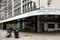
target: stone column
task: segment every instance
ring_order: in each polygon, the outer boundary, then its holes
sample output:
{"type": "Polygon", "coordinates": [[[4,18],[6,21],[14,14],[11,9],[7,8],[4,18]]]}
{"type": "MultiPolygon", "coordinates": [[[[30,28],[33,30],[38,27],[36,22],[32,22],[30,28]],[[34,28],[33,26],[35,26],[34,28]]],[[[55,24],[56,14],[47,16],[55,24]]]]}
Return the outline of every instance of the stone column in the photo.
{"type": "Polygon", "coordinates": [[[55,23],[55,29],[57,32],[58,28],[58,23],[55,23]]]}
{"type": "Polygon", "coordinates": [[[8,17],[8,0],[7,2],[7,19],[8,17]]]}
{"type": "Polygon", "coordinates": [[[40,0],[36,0],[36,8],[40,8],[40,0]]]}
{"type": "Polygon", "coordinates": [[[37,18],[37,31],[39,32],[40,31],[39,26],[40,28],[39,23],[39,15],[37,18]]]}
{"type": "Polygon", "coordinates": [[[44,31],[47,31],[48,29],[48,23],[44,23],[44,31]]]}
{"type": "Polygon", "coordinates": [[[38,16],[37,21],[38,19],[37,23],[38,27],[37,25],[37,30],[38,32],[42,32],[42,27],[43,29],[42,24],[41,16],[42,15],[38,16]]]}
{"type": "Polygon", "coordinates": [[[21,0],[21,14],[23,14],[23,0],[21,0]]]}
{"type": "Polygon", "coordinates": [[[17,20],[17,25],[19,29],[20,27],[20,20],[17,20]]]}
{"type": "Polygon", "coordinates": [[[14,16],[14,0],[12,0],[12,16],[14,16]]]}

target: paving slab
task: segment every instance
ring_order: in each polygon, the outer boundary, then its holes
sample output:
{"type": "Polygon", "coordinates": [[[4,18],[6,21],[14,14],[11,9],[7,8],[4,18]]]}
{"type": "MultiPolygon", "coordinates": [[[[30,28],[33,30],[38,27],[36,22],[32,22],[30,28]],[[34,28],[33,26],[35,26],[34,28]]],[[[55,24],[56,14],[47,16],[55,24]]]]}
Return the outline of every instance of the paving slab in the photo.
{"type": "Polygon", "coordinates": [[[12,33],[12,37],[10,38],[6,38],[6,30],[0,30],[0,40],[60,40],[60,33],[36,33],[24,32],[19,32],[19,38],[15,38],[14,35],[14,33],[12,33]]]}

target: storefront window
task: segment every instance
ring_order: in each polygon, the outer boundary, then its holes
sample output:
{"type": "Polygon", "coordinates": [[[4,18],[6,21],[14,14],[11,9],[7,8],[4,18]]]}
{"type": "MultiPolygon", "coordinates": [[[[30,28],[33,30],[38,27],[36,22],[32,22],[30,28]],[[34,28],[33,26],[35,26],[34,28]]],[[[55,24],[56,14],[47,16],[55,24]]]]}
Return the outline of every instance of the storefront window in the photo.
{"type": "Polygon", "coordinates": [[[1,25],[0,23],[0,29],[4,28],[3,27],[2,23],[1,25]]]}
{"type": "Polygon", "coordinates": [[[30,17],[24,18],[20,20],[20,29],[24,30],[25,31],[32,31],[36,32],[37,30],[37,19],[36,21],[37,17],[33,16],[35,17],[30,17]]]}
{"type": "Polygon", "coordinates": [[[25,23],[23,21],[22,26],[24,30],[25,28],[25,23]]]}
{"type": "Polygon", "coordinates": [[[12,27],[12,24],[8,23],[6,25],[7,29],[12,27]]]}
{"type": "Polygon", "coordinates": [[[58,28],[60,28],[60,24],[58,24],[58,28]]]}
{"type": "Polygon", "coordinates": [[[48,24],[48,28],[54,28],[54,24],[48,24]]]}

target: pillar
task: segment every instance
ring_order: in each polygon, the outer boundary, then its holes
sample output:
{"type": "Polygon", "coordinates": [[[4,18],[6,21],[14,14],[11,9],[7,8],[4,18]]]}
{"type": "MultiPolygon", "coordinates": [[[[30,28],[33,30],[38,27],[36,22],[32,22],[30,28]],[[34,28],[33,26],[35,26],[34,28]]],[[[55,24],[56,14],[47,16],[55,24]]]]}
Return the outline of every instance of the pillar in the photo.
{"type": "Polygon", "coordinates": [[[37,29],[38,32],[42,32],[42,27],[43,29],[42,24],[42,19],[41,21],[42,16],[40,16],[42,15],[38,16],[37,21],[37,26],[38,24],[37,29]]]}
{"type": "Polygon", "coordinates": [[[58,23],[55,23],[55,29],[57,32],[58,28],[58,23]]]}

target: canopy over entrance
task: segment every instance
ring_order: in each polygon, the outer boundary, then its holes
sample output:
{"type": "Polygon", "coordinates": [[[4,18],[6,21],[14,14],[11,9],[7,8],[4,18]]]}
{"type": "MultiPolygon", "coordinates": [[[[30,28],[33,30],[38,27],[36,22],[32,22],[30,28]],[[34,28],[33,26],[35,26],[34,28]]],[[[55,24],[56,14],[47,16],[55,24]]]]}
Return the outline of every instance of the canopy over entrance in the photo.
{"type": "Polygon", "coordinates": [[[26,13],[13,17],[5,20],[0,21],[0,23],[6,22],[19,19],[22,18],[33,16],[34,16],[38,15],[36,16],[41,15],[60,15],[60,9],[40,9],[38,10],[37,10],[26,13]]]}

